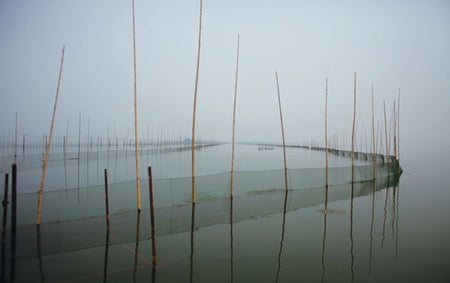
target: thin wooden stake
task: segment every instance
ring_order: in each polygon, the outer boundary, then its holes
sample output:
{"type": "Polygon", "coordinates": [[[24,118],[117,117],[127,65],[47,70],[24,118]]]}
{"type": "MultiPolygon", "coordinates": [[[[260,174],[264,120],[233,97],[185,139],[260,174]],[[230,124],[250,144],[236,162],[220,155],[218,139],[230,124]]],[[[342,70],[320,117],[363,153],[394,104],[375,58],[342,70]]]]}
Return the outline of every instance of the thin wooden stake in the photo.
{"type": "Polygon", "coordinates": [[[155,221],[154,202],[153,191],[152,176],[151,167],[148,167],[148,171],[149,189],[150,202],[151,222],[151,228],[152,248],[152,263],[154,268],[156,265],[156,241],[155,237],[156,237],[155,225],[155,221]]]}
{"type": "MultiPolygon", "coordinates": [[[[326,188],[328,188],[328,137],[327,130],[328,132],[327,121],[327,110],[328,92],[328,78],[326,78],[325,98],[325,148],[326,166],[326,188]]],[[[328,191],[326,191],[326,194],[328,194],[328,191]]]]}
{"type": "Polygon", "coordinates": [[[397,134],[396,125],[396,120],[397,122],[396,115],[396,102],[394,99],[393,112],[393,146],[394,156],[396,160],[397,158],[397,143],[396,132],[397,134]]]}
{"type": "Polygon", "coordinates": [[[196,73],[194,93],[193,115],[192,126],[192,130],[191,157],[192,155],[191,161],[192,175],[191,173],[192,179],[192,203],[194,204],[196,203],[195,180],[195,137],[196,115],[196,109],[197,97],[198,85],[199,73],[200,61],[201,41],[202,19],[202,0],[200,0],[200,13],[199,22],[198,43],[197,64],[196,69],[196,73]]]}
{"type": "Polygon", "coordinates": [[[78,140],[78,156],[77,154],[78,160],[80,160],[81,148],[81,110],[79,113],[79,123],[78,140]]]}
{"type": "Polygon", "coordinates": [[[233,118],[232,139],[232,149],[231,168],[230,193],[230,197],[233,198],[234,192],[234,169],[235,149],[235,124],[236,104],[237,93],[238,79],[238,75],[239,55],[239,46],[240,36],[238,33],[237,52],[236,66],[235,81],[234,95],[233,112],[233,118]]]}
{"type": "Polygon", "coordinates": [[[278,101],[280,117],[281,130],[282,134],[283,151],[284,161],[284,172],[285,182],[285,186],[286,192],[288,189],[287,170],[286,153],[285,142],[284,127],[283,123],[282,110],[279,85],[278,75],[276,71],[275,74],[277,86],[278,101]]]}
{"type": "Polygon", "coordinates": [[[16,164],[17,156],[17,136],[18,120],[18,114],[16,111],[15,118],[15,134],[14,151],[14,164],[16,164]]]}
{"type": "Polygon", "coordinates": [[[389,167],[389,162],[390,156],[389,147],[388,138],[387,125],[386,112],[385,101],[383,101],[384,114],[385,130],[385,144],[386,148],[387,164],[389,167]]]}
{"type": "Polygon", "coordinates": [[[17,212],[17,164],[13,164],[12,167],[12,184],[11,199],[12,203],[11,208],[11,267],[10,271],[11,275],[11,282],[14,282],[15,274],[16,251],[16,234],[17,212]]]}
{"type": "Polygon", "coordinates": [[[137,209],[139,213],[141,210],[140,187],[140,167],[139,160],[138,131],[137,98],[137,79],[136,56],[136,42],[135,37],[136,39],[135,32],[135,2],[136,1],[132,0],[132,8],[133,30],[133,48],[134,70],[134,105],[135,139],[135,156],[136,178],[137,202],[137,209]]]}
{"type": "Polygon", "coordinates": [[[105,190],[105,199],[106,217],[107,231],[111,230],[110,229],[110,218],[109,209],[108,184],[108,174],[107,169],[104,169],[105,190]]]}
{"type": "Polygon", "coordinates": [[[371,105],[372,119],[371,123],[372,129],[372,135],[371,140],[372,145],[371,148],[372,152],[373,170],[373,178],[375,181],[376,177],[376,147],[375,142],[374,117],[374,97],[373,92],[374,88],[373,87],[373,82],[371,85],[371,105]]]}
{"type": "Polygon", "coordinates": [[[38,225],[40,224],[42,199],[44,186],[46,171],[50,149],[53,132],[54,123],[55,119],[57,104],[59,93],[60,86],[63,67],[64,56],[65,46],[63,46],[60,67],[58,82],[56,91],[55,104],[54,102],[53,113],[51,123],[49,136],[49,140],[46,146],[45,157],[43,163],[42,176],[41,178],[39,194],[38,199],[38,206],[37,211],[36,224],[38,225]]]}
{"type": "Polygon", "coordinates": [[[398,88],[398,102],[397,106],[398,110],[397,111],[397,146],[398,144],[397,153],[397,160],[400,167],[400,126],[399,128],[400,122],[400,102],[400,88],[398,88]]]}
{"type": "Polygon", "coordinates": [[[354,102],[353,117],[352,136],[351,150],[352,166],[352,184],[354,181],[354,166],[355,148],[355,135],[356,117],[356,71],[354,74],[354,102]]]}

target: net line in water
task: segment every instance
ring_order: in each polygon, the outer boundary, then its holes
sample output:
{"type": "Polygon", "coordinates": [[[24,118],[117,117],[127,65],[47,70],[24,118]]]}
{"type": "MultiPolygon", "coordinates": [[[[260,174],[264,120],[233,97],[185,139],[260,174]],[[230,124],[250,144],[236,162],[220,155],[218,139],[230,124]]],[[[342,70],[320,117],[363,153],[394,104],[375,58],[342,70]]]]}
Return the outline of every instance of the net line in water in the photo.
{"type": "MultiPolygon", "coordinates": [[[[58,222],[103,216],[105,212],[104,185],[83,188],[44,192],[43,199],[44,203],[42,219],[43,223],[58,222]]],[[[239,199],[248,197],[266,195],[271,196],[284,191],[284,170],[269,170],[267,171],[236,171],[234,179],[234,197],[239,199]]],[[[155,207],[159,209],[190,205],[191,201],[191,177],[184,178],[154,179],[153,183],[155,202],[155,207]]],[[[230,172],[196,177],[197,200],[199,204],[205,204],[225,201],[230,196],[230,172]]],[[[136,209],[136,202],[135,181],[109,184],[109,207],[111,215],[127,213],[136,209]]],[[[306,169],[288,169],[287,172],[290,192],[299,192],[316,188],[320,190],[325,187],[325,168],[308,168],[306,169]]],[[[18,218],[18,225],[26,225],[34,223],[37,193],[18,195],[18,210],[21,214],[18,218]]],[[[341,185],[348,185],[351,181],[351,166],[329,168],[329,181],[330,191],[341,185]]],[[[373,181],[373,164],[355,167],[355,183],[361,183],[373,181]]],[[[376,180],[383,180],[399,173],[398,167],[388,165],[384,163],[378,163],[376,170],[376,180]]],[[[149,209],[148,186],[148,180],[142,180],[143,189],[142,209],[149,209]]]]}
{"type": "MultiPolygon", "coordinates": [[[[232,218],[233,224],[248,220],[262,218],[283,213],[283,206],[286,193],[284,188],[283,171],[278,169],[277,172],[264,172],[268,178],[278,177],[282,186],[269,189],[250,189],[245,192],[236,190],[240,193],[231,200],[229,197],[209,194],[202,197],[196,205],[195,214],[195,229],[222,224],[230,224],[231,202],[233,207],[232,218]]],[[[98,203],[98,212],[103,216],[94,216],[92,212],[82,219],[76,218],[76,214],[70,215],[54,208],[60,219],[58,220],[49,218],[49,210],[44,214],[46,222],[41,224],[41,237],[46,240],[42,248],[42,256],[53,255],[103,246],[106,227],[103,204],[98,203]],[[65,238],[64,242],[58,242],[59,238],[65,238]]],[[[187,192],[187,197],[184,203],[167,206],[157,206],[155,211],[156,217],[156,236],[184,233],[191,231],[191,218],[192,206],[187,192]]],[[[136,221],[137,215],[135,207],[135,197],[129,199],[130,209],[119,209],[117,205],[125,202],[115,200],[114,205],[110,205],[114,212],[110,219],[111,227],[111,232],[115,240],[113,244],[132,243],[136,240],[136,221]]],[[[316,206],[324,203],[325,186],[312,188],[292,188],[287,193],[287,203],[286,212],[290,212],[305,208],[316,206]]],[[[353,198],[369,195],[390,187],[398,186],[399,174],[392,173],[378,176],[376,180],[368,181],[361,181],[353,184],[353,198]]],[[[31,223],[22,223],[17,232],[22,243],[17,253],[22,260],[33,259],[36,254],[36,236],[35,225],[31,223]]],[[[351,195],[352,183],[343,183],[329,186],[328,203],[349,199],[351,195]]],[[[139,238],[143,241],[151,239],[150,226],[150,214],[147,202],[140,216],[139,238]]],[[[80,200],[80,207],[72,210],[81,210],[94,209],[95,203],[84,197],[80,200]]],[[[204,180],[207,184],[215,177],[221,178],[227,174],[208,176],[209,180],[204,180]]],[[[159,187],[155,192],[156,199],[162,194],[159,187]]],[[[292,169],[290,174],[291,182],[295,184],[292,169]]],[[[92,198],[99,198],[91,193],[92,198]]],[[[256,172],[250,172],[254,177],[256,172]]],[[[131,182],[130,189],[134,188],[131,182]]],[[[179,182],[186,180],[175,180],[179,182]]]]}

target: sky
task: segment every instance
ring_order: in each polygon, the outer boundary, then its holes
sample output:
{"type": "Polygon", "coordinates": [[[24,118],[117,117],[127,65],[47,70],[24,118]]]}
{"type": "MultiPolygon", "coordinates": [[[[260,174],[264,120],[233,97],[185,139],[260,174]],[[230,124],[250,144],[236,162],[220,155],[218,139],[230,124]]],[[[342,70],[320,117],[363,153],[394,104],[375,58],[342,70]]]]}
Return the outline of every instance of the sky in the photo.
{"type": "MultiPolygon", "coordinates": [[[[450,92],[450,0],[353,1],[297,0],[204,0],[197,109],[197,139],[231,141],[233,104],[238,33],[240,37],[240,48],[236,119],[236,140],[241,141],[281,142],[275,71],[279,78],[286,142],[295,143],[323,140],[324,132],[325,82],[328,78],[328,134],[349,135],[352,129],[354,72],[356,75],[357,95],[356,104],[357,134],[361,137],[370,136],[371,102],[371,87],[373,83],[376,123],[383,123],[383,101],[385,101],[389,120],[400,87],[400,135],[402,144],[425,144],[449,146],[450,92]]],[[[0,135],[3,140],[13,137],[16,111],[18,115],[18,131],[20,136],[39,137],[49,132],[63,45],[65,53],[59,101],[57,107],[54,136],[65,136],[69,124],[69,138],[78,136],[78,120],[81,112],[82,135],[132,138],[134,134],[134,115],[132,9],[131,0],[0,0],[0,135]]],[[[141,138],[160,136],[190,138],[191,134],[200,0],[135,0],[136,26],[138,125],[141,138]]]]}

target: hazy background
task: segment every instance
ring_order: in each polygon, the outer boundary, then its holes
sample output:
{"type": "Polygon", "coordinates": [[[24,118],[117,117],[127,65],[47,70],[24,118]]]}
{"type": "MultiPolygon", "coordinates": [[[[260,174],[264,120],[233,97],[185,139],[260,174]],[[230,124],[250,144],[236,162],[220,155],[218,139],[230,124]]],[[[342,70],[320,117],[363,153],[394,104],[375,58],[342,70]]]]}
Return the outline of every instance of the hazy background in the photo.
{"type": "MultiPolygon", "coordinates": [[[[203,0],[203,31],[197,114],[197,137],[225,141],[231,140],[231,133],[237,35],[241,34],[236,136],[238,141],[281,141],[274,71],[278,70],[287,142],[301,142],[323,139],[325,78],[329,78],[329,131],[350,134],[351,130],[353,102],[353,73],[357,71],[357,107],[358,133],[370,132],[370,84],[374,82],[376,120],[382,122],[382,104],[385,99],[389,115],[400,86],[401,90],[400,128],[402,145],[419,144],[449,145],[450,69],[450,2],[446,0],[416,1],[385,1],[203,0]]],[[[86,137],[89,118],[91,136],[114,136],[114,130],[120,138],[133,137],[133,65],[131,0],[46,0],[40,1],[0,0],[0,133],[3,139],[14,136],[15,112],[19,114],[19,135],[41,137],[49,128],[57,83],[62,45],[67,46],[54,135],[63,136],[69,119],[71,136],[78,136],[78,114],[82,113],[82,135],[86,137]]],[[[135,0],[136,18],[139,126],[141,138],[161,134],[172,137],[190,137],[197,48],[199,0],[173,0],[157,1],[135,0]]]]}

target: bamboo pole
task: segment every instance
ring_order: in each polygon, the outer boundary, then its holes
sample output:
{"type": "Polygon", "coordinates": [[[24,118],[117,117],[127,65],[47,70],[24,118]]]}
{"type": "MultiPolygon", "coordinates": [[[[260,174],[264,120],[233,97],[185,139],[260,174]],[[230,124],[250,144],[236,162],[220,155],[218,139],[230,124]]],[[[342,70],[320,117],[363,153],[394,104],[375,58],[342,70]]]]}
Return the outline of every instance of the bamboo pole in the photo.
{"type": "Polygon", "coordinates": [[[192,203],[194,204],[196,203],[195,180],[195,137],[196,115],[196,111],[197,97],[198,85],[199,73],[200,61],[201,41],[202,19],[202,0],[200,0],[200,11],[199,22],[198,43],[197,62],[196,69],[196,73],[194,93],[193,113],[192,126],[191,153],[192,159],[191,157],[192,181],[192,203]]]}
{"type": "MultiPolygon", "coordinates": [[[[327,110],[328,92],[328,78],[326,78],[325,95],[325,148],[326,166],[326,189],[328,189],[328,147],[328,135],[327,130],[328,132],[327,121],[327,110]]],[[[326,197],[327,199],[328,192],[327,190],[326,193],[326,197]]]]}
{"type": "Polygon", "coordinates": [[[351,149],[352,167],[352,184],[354,181],[354,166],[355,148],[355,139],[356,113],[356,71],[354,74],[354,99],[353,116],[352,135],[351,149]]]}
{"type": "Polygon", "coordinates": [[[371,148],[372,152],[373,170],[373,175],[374,181],[376,178],[376,147],[375,143],[374,116],[374,93],[373,82],[371,85],[371,109],[372,115],[371,119],[372,133],[371,140],[372,145],[371,148]]]}
{"type": "Polygon", "coordinates": [[[137,202],[137,209],[139,213],[141,210],[140,187],[140,171],[139,156],[138,133],[138,123],[137,110],[138,112],[137,105],[137,79],[136,56],[136,47],[135,24],[135,2],[136,1],[132,0],[132,8],[133,30],[133,48],[134,70],[134,116],[135,138],[135,156],[136,178],[137,202]]]}
{"type": "Polygon", "coordinates": [[[397,160],[400,167],[400,126],[399,128],[400,122],[400,88],[398,88],[398,96],[397,113],[397,146],[398,144],[397,153],[397,160]]]}
{"type": "Polygon", "coordinates": [[[396,115],[396,102],[394,99],[393,112],[393,146],[394,156],[397,160],[397,144],[396,131],[397,133],[396,126],[396,120],[397,122],[396,115]]]}
{"type": "Polygon", "coordinates": [[[40,224],[41,212],[42,198],[44,186],[46,171],[50,149],[52,136],[56,112],[57,104],[59,93],[62,73],[63,67],[64,56],[65,46],[63,46],[62,50],[61,61],[60,65],[59,76],[57,85],[55,101],[53,109],[53,113],[51,123],[49,136],[49,140],[46,146],[45,157],[43,163],[42,176],[41,178],[39,194],[38,199],[38,206],[37,211],[36,224],[38,225],[40,224]]]}
{"type": "Polygon", "coordinates": [[[79,129],[78,134],[78,155],[77,153],[78,160],[80,160],[81,146],[81,110],[79,113],[79,124],[78,131],[79,129]]]}
{"type": "Polygon", "coordinates": [[[276,71],[275,74],[277,86],[278,101],[280,117],[281,130],[282,134],[283,151],[284,161],[284,172],[285,182],[285,186],[286,192],[288,189],[287,170],[286,155],[285,140],[284,129],[282,113],[282,109],[281,102],[280,93],[278,75],[276,71]]]}
{"type": "Polygon", "coordinates": [[[231,166],[231,170],[230,191],[230,197],[233,198],[234,190],[234,169],[235,149],[235,124],[236,104],[237,93],[238,79],[238,75],[239,55],[239,50],[240,36],[238,33],[237,52],[236,66],[235,79],[234,98],[233,109],[233,113],[232,144],[232,151],[231,166]]]}
{"type": "Polygon", "coordinates": [[[390,158],[388,138],[387,125],[386,112],[385,101],[383,101],[384,114],[385,130],[385,144],[386,148],[387,162],[388,167],[389,165],[389,160],[390,158]]]}

